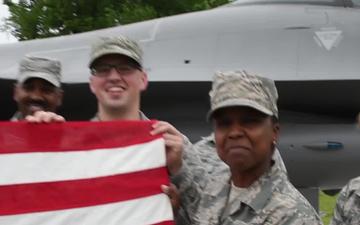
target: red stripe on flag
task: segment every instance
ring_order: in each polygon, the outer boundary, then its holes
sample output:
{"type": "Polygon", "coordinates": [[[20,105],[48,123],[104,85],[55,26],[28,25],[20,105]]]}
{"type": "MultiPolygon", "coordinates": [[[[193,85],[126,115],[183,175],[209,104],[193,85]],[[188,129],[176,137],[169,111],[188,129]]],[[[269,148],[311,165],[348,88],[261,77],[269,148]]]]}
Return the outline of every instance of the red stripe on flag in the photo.
{"type": "Polygon", "coordinates": [[[0,215],[12,215],[16,214],[57,210],[82,207],[91,206],[128,200],[161,193],[160,185],[169,183],[167,176],[167,172],[165,168],[154,169],[119,175],[88,179],[70,181],[50,182],[28,184],[8,185],[4,185],[0,186],[0,215]]]}
{"type": "Polygon", "coordinates": [[[155,224],[151,224],[154,225],[174,225],[174,222],[172,221],[165,221],[163,222],[157,223],[155,224]]]}
{"type": "Polygon", "coordinates": [[[87,150],[120,147],[131,145],[144,143],[161,137],[161,135],[154,136],[150,134],[154,121],[114,121],[112,122],[71,122],[61,123],[39,124],[34,124],[23,122],[0,122],[0,154],[9,153],[38,152],[87,150]],[[78,135],[81,129],[82,135],[78,135]]]}

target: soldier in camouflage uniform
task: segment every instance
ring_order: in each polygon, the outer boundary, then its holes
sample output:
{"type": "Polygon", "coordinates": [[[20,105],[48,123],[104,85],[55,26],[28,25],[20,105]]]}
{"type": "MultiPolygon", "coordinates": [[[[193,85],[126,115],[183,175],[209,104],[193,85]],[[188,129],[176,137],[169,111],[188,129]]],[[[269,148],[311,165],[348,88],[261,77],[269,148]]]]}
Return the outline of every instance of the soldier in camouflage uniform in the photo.
{"type": "MultiPolygon", "coordinates": [[[[90,83],[90,89],[97,99],[98,107],[98,111],[91,121],[135,120],[149,120],[140,110],[141,92],[146,90],[148,83],[148,77],[142,66],[143,59],[143,52],[137,42],[124,36],[118,36],[116,37],[103,37],[94,42],[91,48],[89,66],[91,72],[90,83]]],[[[159,121],[153,125],[151,134],[155,134],[165,133],[164,137],[167,150],[173,152],[182,152],[183,147],[187,141],[177,129],[168,123],[163,121],[159,121]]],[[[178,195],[174,186],[167,187],[162,186],[163,190],[169,197],[174,208],[178,208],[178,195]]],[[[172,173],[172,163],[168,168],[172,173]]]]}
{"type": "MultiPolygon", "coordinates": [[[[196,149],[200,159],[206,163],[208,162],[212,165],[220,166],[225,165],[227,165],[225,163],[221,161],[216,153],[215,140],[214,134],[213,133],[208,136],[203,138],[195,144],[195,149],[196,149]]],[[[258,77],[261,78],[264,84],[269,91],[269,93],[276,102],[278,98],[278,94],[274,81],[267,78],[262,77],[258,77]]],[[[279,165],[279,169],[285,173],[287,173],[287,171],[283,161],[279,152],[277,148],[276,147],[273,156],[273,160],[278,161],[277,165],[279,165]]]]}
{"type": "Polygon", "coordinates": [[[334,211],[334,215],[330,225],[360,225],[360,176],[351,180],[342,190],[339,195],[334,211]]]}
{"type": "Polygon", "coordinates": [[[18,110],[11,119],[11,121],[16,121],[23,120],[26,116],[31,115],[38,111],[46,111],[55,112],[62,102],[63,93],[61,87],[61,63],[57,60],[43,57],[27,56],[22,59],[20,63],[17,83],[15,84],[13,97],[17,104],[18,110]]]}
{"type": "MultiPolygon", "coordinates": [[[[143,53],[137,42],[124,36],[115,36],[113,37],[102,37],[95,41],[91,47],[89,64],[89,68],[91,73],[89,85],[92,93],[97,97],[98,111],[91,121],[137,120],[149,120],[140,110],[140,100],[141,92],[146,90],[148,83],[147,75],[143,68],[142,63],[143,53]]],[[[171,162],[173,156],[182,154],[183,148],[190,145],[189,141],[174,127],[170,124],[164,121],[157,121],[153,126],[152,135],[164,134],[163,135],[167,151],[173,153],[166,159],[171,162]]],[[[30,122],[65,122],[64,118],[52,113],[42,111],[26,119],[30,122]]],[[[168,195],[174,208],[178,208],[178,195],[174,186],[162,186],[163,191],[168,195]]],[[[175,163],[168,163],[168,168],[170,173],[179,166],[175,163]]]]}
{"type": "Polygon", "coordinates": [[[181,195],[183,209],[179,213],[178,224],[211,225],[230,225],[234,224],[263,225],[317,225],[322,223],[316,212],[303,196],[293,187],[279,164],[281,161],[272,158],[279,129],[278,122],[278,112],[275,99],[271,94],[269,89],[258,76],[249,74],[243,71],[233,71],[235,72],[217,73],[214,78],[213,87],[210,93],[211,101],[211,109],[207,117],[213,121],[216,150],[221,160],[210,156],[206,161],[206,149],[198,149],[209,145],[197,144],[192,151],[187,151],[184,158],[182,167],[173,179],[178,184],[181,195]]]}
{"type": "Polygon", "coordinates": [[[140,120],[147,119],[144,114],[140,112],[140,100],[141,92],[146,90],[148,82],[146,73],[142,67],[142,51],[137,42],[123,36],[105,37],[100,38],[92,45],[90,55],[89,66],[91,73],[89,86],[92,92],[97,98],[98,110],[96,116],[91,120],[96,121],[107,121],[123,119],[140,120]]]}

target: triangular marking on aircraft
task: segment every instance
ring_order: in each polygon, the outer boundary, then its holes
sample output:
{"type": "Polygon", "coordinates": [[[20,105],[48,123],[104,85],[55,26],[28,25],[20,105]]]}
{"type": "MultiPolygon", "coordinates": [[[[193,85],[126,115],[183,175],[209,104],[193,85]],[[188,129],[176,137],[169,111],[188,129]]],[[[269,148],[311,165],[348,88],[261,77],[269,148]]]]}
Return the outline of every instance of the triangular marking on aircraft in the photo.
{"type": "Polygon", "coordinates": [[[340,30],[324,30],[320,31],[315,31],[316,37],[321,43],[323,47],[329,51],[339,42],[342,36],[342,31],[340,30]]]}

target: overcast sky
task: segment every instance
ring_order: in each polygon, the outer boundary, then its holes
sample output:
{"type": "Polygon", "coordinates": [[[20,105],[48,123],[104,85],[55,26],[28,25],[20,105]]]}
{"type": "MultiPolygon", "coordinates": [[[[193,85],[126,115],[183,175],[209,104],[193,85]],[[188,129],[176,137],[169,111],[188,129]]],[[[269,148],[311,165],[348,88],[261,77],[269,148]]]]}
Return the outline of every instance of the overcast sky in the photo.
{"type": "MultiPolygon", "coordinates": [[[[0,0],[0,25],[1,27],[4,23],[3,19],[9,16],[9,14],[8,7],[5,5],[3,5],[3,0],[0,0]]],[[[5,32],[1,32],[0,30],[0,44],[4,43],[8,43],[17,41],[14,37],[9,34],[5,32]]]]}

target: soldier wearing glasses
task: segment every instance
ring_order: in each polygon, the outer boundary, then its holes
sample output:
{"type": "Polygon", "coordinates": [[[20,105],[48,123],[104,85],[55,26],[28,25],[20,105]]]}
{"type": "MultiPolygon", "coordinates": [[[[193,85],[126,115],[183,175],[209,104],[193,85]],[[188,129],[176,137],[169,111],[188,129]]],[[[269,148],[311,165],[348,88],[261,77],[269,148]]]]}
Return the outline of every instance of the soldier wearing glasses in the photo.
{"type": "Polygon", "coordinates": [[[92,92],[96,97],[98,101],[98,111],[96,115],[92,120],[95,121],[107,121],[121,119],[138,120],[147,118],[139,111],[140,107],[140,98],[141,92],[147,88],[148,82],[147,74],[142,70],[142,52],[137,43],[124,37],[117,37],[115,38],[103,38],[94,44],[91,52],[89,66],[91,70],[90,84],[90,88],[92,92]]]}
{"type": "MultiPolygon", "coordinates": [[[[136,42],[123,36],[117,37],[105,37],[99,40],[92,47],[90,55],[89,67],[92,75],[90,78],[90,88],[92,92],[96,97],[98,102],[98,111],[92,121],[134,120],[147,120],[147,118],[140,110],[141,92],[146,90],[148,83],[148,78],[146,73],[142,67],[142,50],[136,42]]],[[[173,175],[180,166],[173,162],[173,157],[181,155],[184,147],[190,145],[189,141],[174,127],[168,123],[163,121],[159,121],[153,125],[152,135],[163,133],[167,151],[173,154],[167,154],[167,161],[169,172],[173,175]]],[[[178,195],[174,186],[170,187],[162,187],[164,192],[168,195],[175,211],[179,205],[178,195]]]]}
{"type": "MultiPolygon", "coordinates": [[[[142,64],[142,50],[136,42],[123,36],[115,37],[104,37],[95,42],[91,48],[89,66],[91,73],[90,81],[89,85],[92,93],[96,96],[98,104],[98,111],[92,121],[136,120],[147,120],[146,116],[140,111],[140,100],[141,92],[146,90],[148,83],[147,74],[143,71],[142,64]]],[[[173,159],[182,155],[183,148],[190,144],[188,140],[174,127],[170,124],[164,121],[158,121],[153,124],[152,135],[163,134],[164,139],[167,152],[172,152],[166,155],[167,161],[168,169],[171,174],[175,173],[181,165],[177,165],[178,161],[173,159]]],[[[44,111],[39,111],[32,116],[27,117],[27,121],[36,123],[43,122],[65,122],[64,118],[58,115],[44,111]]],[[[178,196],[174,186],[170,187],[162,186],[163,191],[169,196],[175,210],[178,206],[178,196]]]]}

